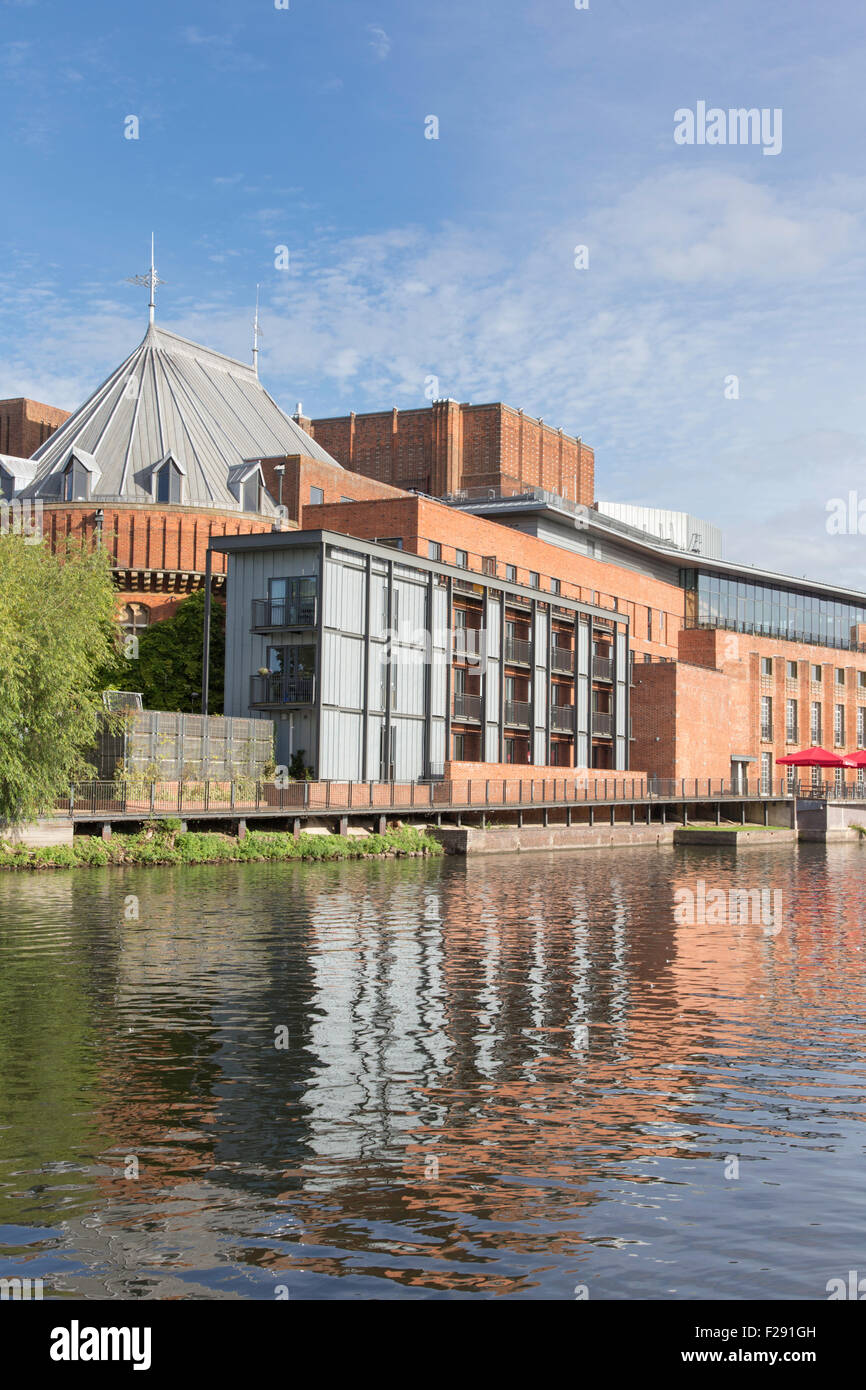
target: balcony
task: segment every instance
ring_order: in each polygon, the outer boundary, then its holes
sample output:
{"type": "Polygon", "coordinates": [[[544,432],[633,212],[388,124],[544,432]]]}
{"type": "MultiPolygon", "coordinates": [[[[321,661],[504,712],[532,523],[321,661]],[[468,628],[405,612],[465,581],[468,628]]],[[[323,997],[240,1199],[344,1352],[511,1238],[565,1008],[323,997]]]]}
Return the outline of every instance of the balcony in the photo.
{"type": "Polygon", "coordinates": [[[504,709],[504,721],[507,726],[529,728],[531,720],[531,705],[527,702],[505,700],[504,709]]]}
{"type": "Polygon", "coordinates": [[[613,681],[613,664],[612,659],[593,655],[592,668],[593,679],[603,681],[613,681]]]}
{"type": "Polygon", "coordinates": [[[551,668],[554,672],[571,675],[574,670],[574,653],[570,648],[554,646],[551,652],[551,668]]]}
{"type": "Polygon", "coordinates": [[[479,656],[481,648],[481,630],[476,628],[455,628],[453,632],[453,648],[455,656],[479,656]]]}
{"type": "Polygon", "coordinates": [[[592,731],[594,735],[611,737],[613,730],[611,713],[607,712],[593,711],[592,716],[592,731]]]}
{"type": "Polygon", "coordinates": [[[258,599],[252,600],[252,630],[265,632],[285,628],[314,628],[317,623],[317,600],[314,596],[293,601],[285,599],[281,600],[258,599]]]}
{"type": "Polygon", "coordinates": [[[481,716],[481,695],[454,692],[454,700],[453,719],[462,722],[480,722],[481,716]]]}
{"type": "Polygon", "coordinates": [[[574,728],[574,705],[552,705],[550,712],[550,726],[552,730],[559,732],[572,732],[574,728]]]}
{"type": "Polygon", "coordinates": [[[532,658],[532,652],[531,643],[527,640],[506,636],[505,643],[505,661],[511,664],[530,666],[532,658]]]}
{"type": "Polygon", "coordinates": [[[268,708],[289,705],[308,705],[313,703],[315,698],[315,678],[311,676],[291,676],[280,674],[254,675],[251,678],[249,703],[251,708],[268,708]]]}

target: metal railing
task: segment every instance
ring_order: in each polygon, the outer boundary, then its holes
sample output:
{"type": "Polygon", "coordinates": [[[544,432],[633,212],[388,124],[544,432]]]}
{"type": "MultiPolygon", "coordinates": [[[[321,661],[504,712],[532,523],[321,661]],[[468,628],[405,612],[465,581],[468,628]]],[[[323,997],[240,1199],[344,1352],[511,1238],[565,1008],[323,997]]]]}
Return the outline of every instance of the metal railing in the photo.
{"type": "Polygon", "coordinates": [[[504,725],[515,727],[529,727],[531,719],[531,705],[527,702],[506,700],[504,704],[504,725]]]}
{"type": "Polygon", "coordinates": [[[311,676],[290,676],[278,673],[268,675],[254,674],[250,679],[250,707],[266,707],[290,704],[304,705],[313,703],[315,696],[315,678],[311,676]]]}
{"type": "Polygon", "coordinates": [[[568,674],[572,674],[574,670],[574,653],[571,648],[563,647],[554,645],[551,650],[551,668],[554,672],[568,674]]]}
{"type": "Polygon", "coordinates": [[[604,736],[610,736],[613,730],[612,715],[606,712],[593,711],[592,716],[592,730],[594,734],[598,734],[604,736]]]}
{"type": "Polygon", "coordinates": [[[315,627],[317,622],[317,599],[313,597],[295,601],[259,599],[252,600],[252,629],[257,630],[269,630],[287,627],[315,627]]]}
{"type": "Polygon", "coordinates": [[[574,727],[574,705],[551,705],[550,718],[551,729],[558,731],[572,731],[574,727]]]}
{"type": "Polygon", "coordinates": [[[612,681],[613,677],[613,663],[611,659],[597,656],[593,656],[592,665],[592,674],[594,679],[608,681],[612,681]]]}
{"type": "Polygon", "coordinates": [[[453,647],[455,655],[479,655],[481,650],[481,630],[477,628],[466,628],[456,627],[453,631],[453,647]]]}
{"type": "Polygon", "coordinates": [[[527,640],[514,637],[506,636],[505,643],[505,661],[512,664],[530,665],[532,660],[532,644],[527,640]]]}
{"type": "Polygon", "coordinates": [[[431,764],[425,781],[382,781],[254,782],[252,778],[230,781],[118,783],[94,781],[74,784],[56,806],[56,814],[85,819],[145,818],[151,815],[226,818],[257,814],[344,812],[455,808],[520,807],[590,804],[678,802],[694,805],[751,800],[846,800],[866,802],[866,783],[850,783],[838,792],[833,782],[787,785],[787,779],[742,778],[739,782],[720,778],[663,779],[625,773],[563,769],[563,775],[555,778],[462,779],[429,781],[444,774],[444,763],[431,764]]]}
{"type": "Polygon", "coordinates": [[[480,695],[461,692],[455,692],[454,697],[453,718],[457,720],[477,722],[481,720],[481,699],[480,695]]]}

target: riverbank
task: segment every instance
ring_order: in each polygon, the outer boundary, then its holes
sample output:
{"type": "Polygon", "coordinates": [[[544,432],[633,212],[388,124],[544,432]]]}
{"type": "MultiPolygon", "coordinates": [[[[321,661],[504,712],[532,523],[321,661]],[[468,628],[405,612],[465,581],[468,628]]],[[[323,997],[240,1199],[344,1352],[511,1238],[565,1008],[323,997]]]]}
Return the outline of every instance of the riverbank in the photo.
{"type": "Polygon", "coordinates": [[[325,861],[371,858],[437,856],[444,850],[429,833],[412,827],[400,827],[362,837],[301,833],[296,839],[291,833],[250,831],[241,839],[220,833],[182,831],[179,821],[161,820],[147,824],[136,835],[117,834],[106,840],[100,837],[76,836],[71,844],[30,847],[0,841],[0,870],[38,871],[63,868],[220,863],[224,862],[325,861]]]}

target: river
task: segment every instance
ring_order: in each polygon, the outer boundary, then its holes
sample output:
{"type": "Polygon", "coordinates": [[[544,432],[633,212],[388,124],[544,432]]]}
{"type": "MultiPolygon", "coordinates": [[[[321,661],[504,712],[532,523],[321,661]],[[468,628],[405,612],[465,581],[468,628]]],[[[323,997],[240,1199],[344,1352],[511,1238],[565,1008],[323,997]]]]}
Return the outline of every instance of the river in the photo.
{"type": "Polygon", "coordinates": [[[866,1269],[863,1211],[866,960],[866,848],[806,845],[760,849],[662,848],[333,864],[261,864],[0,874],[0,1275],[43,1279],[45,1298],[236,1298],[825,1299],[828,1280],[866,1269]],[[727,901],[730,888],[773,892],[773,922],[700,909],[692,922],[682,902],[727,901]]]}

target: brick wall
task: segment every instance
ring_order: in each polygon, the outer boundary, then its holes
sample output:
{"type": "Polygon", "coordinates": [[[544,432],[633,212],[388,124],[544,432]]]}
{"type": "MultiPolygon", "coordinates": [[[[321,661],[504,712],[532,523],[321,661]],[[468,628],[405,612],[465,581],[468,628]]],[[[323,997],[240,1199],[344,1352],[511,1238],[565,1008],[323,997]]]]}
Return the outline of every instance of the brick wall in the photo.
{"type": "Polygon", "coordinates": [[[324,504],[339,503],[344,498],[362,501],[374,500],[382,498],[393,499],[406,495],[401,490],[345,469],[300,455],[287,455],[261,460],[266,487],[274,501],[286,507],[290,526],[301,523],[304,508],[310,504],[312,487],[319,488],[324,494],[324,504]],[[277,465],[283,465],[282,488],[276,469],[277,465]]]}
{"type": "Polygon", "coordinates": [[[25,398],[18,398],[0,401],[0,453],[22,458],[29,458],[40,446],[69,416],[70,412],[25,398]]]}
{"type": "Polygon", "coordinates": [[[442,399],[425,408],[301,421],[304,428],[347,469],[383,482],[440,496],[466,488],[501,488],[511,493],[536,485],[588,506],[594,501],[594,452],[587,444],[500,402],[475,406],[442,399]]]}
{"type": "MultiPolygon", "coordinates": [[[[115,569],[122,570],[174,571],[204,573],[207,547],[212,537],[271,531],[271,520],[227,512],[146,504],[115,507],[103,506],[103,542],[110,551],[115,569]]],[[[53,550],[60,549],[67,536],[93,541],[96,533],[95,508],[91,501],[78,504],[44,504],[43,530],[53,550]]],[[[224,573],[226,556],[215,553],[212,558],[214,574],[224,573]]]]}

